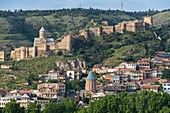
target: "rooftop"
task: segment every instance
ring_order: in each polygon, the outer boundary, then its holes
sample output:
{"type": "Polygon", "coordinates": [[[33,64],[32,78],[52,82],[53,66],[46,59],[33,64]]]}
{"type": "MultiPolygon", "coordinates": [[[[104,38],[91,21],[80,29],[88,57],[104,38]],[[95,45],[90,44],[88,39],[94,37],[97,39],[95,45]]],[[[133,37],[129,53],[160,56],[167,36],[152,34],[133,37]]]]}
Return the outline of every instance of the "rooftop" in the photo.
{"type": "Polygon", "coordinates": [[[45,27],[40,27],[42,28],[38,31],[43,32],[47,31],[43,28],[45,27]]]}
{"type": "Polygon", "coordinates": [[[87,77],[86,79],[89,80],[96,80],[96,79],[91,71],[90,72],[87,77]]]}

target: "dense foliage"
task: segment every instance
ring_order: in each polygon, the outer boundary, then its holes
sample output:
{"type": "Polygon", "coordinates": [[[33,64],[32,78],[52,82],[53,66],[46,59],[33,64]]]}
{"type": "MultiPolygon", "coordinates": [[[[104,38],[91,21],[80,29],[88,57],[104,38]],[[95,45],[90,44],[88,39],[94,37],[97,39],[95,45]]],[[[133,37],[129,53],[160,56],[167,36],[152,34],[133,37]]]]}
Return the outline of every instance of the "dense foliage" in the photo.
{"type": "Polygon", "coordinates": [[[2,113],[24,113],[24,108],[21,108],[19,103],[15,103],[17,102],[15,100],[11,100],[11,102],[7,103],[3,109],[2,108],[2,113]]]}
{"type": "Polygon", "coordinates": [[[90,103],[89,107],[83,109],[78,112],[79,113],[164,113],[162,112],[167,113],[170,109],[170,96],[166,93],[158,93],[143,91],[139,92],[141,93],[133,93],[129,94],[127,93],[123,93],[113,96],[115,95],[109,95],[100,99],[101,100],[97,100],[90,103]]]}
{"type": "Polygon", "coordinates": [[[170,79],[170,70],[169,69],[165,69],[162,73],[161,78],[164,79],[170,79]]]}
{"type": "Polygon", "coordinates": [[[40,105],[36,105],[32,103],[29,104],[28,109],[27,108],[24,112],[24,109],[18,106],[20,105],[13,100],[7,104],[6,104],[5,108],[2,109],[2,113],[49,113],[169,113],[170,109],[170,95],[166,93],[161,92],[159,93],[145,91],[141,91],[138,93],[129,93],[131,94],[125,93],[121,93],[117,95],[108,95],[105,97],[103,97],[98,100],[92,100],[87,108],[84,108],[81,106],[78,107],[74,101],[68,98],[64,99],[57,103],[53,103],[51,102],[46,105],[44,110],[42,111],[40,111],[40,105]]]}

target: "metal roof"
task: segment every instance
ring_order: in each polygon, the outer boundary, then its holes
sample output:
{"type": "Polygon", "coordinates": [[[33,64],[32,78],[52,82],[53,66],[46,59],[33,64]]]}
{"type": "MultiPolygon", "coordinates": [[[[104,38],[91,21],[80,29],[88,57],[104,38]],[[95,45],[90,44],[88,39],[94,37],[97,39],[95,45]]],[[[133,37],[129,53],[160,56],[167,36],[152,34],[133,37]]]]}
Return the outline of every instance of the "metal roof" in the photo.
{"type": "Polygon", "coordinates": [[[44,32],[47,31],[43,28],[45,27],[41,27],[40,32],[44,32]]]}
{"type": "Polygon", "coordinates": [[[96,79],[91,71],[90,72],[87,77],[86,79],[89,80],[96,80],[96,79]]]}

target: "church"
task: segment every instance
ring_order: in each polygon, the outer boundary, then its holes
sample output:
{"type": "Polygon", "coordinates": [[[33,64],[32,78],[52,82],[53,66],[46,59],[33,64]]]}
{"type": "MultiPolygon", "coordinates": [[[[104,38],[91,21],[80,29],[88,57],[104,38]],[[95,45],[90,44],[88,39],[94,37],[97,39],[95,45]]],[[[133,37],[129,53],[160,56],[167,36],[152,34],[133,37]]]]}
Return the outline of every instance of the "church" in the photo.
{"type": "Polygon", "coordinates": [[[39,36],[38,38],[34,38],[34,46],[32,47],[28,47],[22,46],[19,48],[15,48],[15,50],[11,51],[11,54],[10,59],[15,60],[19,60],[29,58],[34,58],[34,57],[46,55],[47,51],[51,50],[52,51],[56,51],[60,50],[71,51],[74,39],[73,38],[71,35],[68,35],[61,38],[61,40],[59,40],[55,41],[54,38],[46,38],[46,31],[43,26],[39,31],[39,36]]]}

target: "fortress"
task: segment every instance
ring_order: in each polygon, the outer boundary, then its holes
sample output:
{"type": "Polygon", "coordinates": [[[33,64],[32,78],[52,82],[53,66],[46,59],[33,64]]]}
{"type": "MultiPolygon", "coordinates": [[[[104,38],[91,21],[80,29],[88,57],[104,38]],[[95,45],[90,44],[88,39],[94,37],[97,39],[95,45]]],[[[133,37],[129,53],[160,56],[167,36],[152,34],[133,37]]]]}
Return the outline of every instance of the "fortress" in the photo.
{"type": "MultiPolygon", "coordinates": [[[[39,31],[39,38],[34,38],[34,46],[32,47],[27,47],[23,46],[18,48],[15,48],[15,50],[11,51],[11,54],[10,59],[13,60],[17,60],[29,58],[34,58],[34,57],[47,55],[47,52],[50,51],[58,52],[56,51],[62,50],[71,51],[74,40],[74,38],[70,35],[65,36],[57,40],[55,40],[52,38],[46,38],[46,34],[45,36],[46,31],[43,26],[39,31]]],[[[108,34],[117,32],[122,33],[127,32],[125,31],[135,32],[139,30],[145,30],[149,28],[149,27],[153,25],[153,18],[150,16],[145,16],[143,20],[125,21],[121,22],[114,26],[109,26],[107,21],[103,21],[102,24],[102,26],[95,27],[95,26],[80,31],[80,35],[84,36],[87,40],[90,37],[95,36],[99,36],[103,34],[104,33],[108,34]]],[[[5,54],[2,50],[0,53],[0,61],[4,61],[5,59],[5,54]]],[[[92,22],[94,23],[95,22],[91,21],[92,22]]]]}
{"type": "Polygon", "coordinates": [[[52,38],[46,38],[45,33],[46,32],[43,26],[39,31],[39,38],[34,38],[34,46],[32,47],[27,47],[23,46],[19,48],[15,48],[15,50],[11,51],[11,56],[9,57],[13,60],[17,60],[29,58],[33,58],[38,56],[42,56],[47,54],[47,51],[53,51],[64,50],[71,51],[73,42],[74,41],[73,37],[69,35],[65,36],[60,40],[56,40],[56,41],[52,38]]]}
{"type": "Polygon", "coordinates": [[[134,32],[138,31],[139,30],[145,30],[151,26],[153,25],[153,20],[152,16],[145,16],[143,20],[126,21],[121,22],[114,26],[109,26],[107,22],[103,22],[101,23],[105,25],[104,26],[96,27],[91,27],[85,30],[81,30],[80,33],[80,35],[84,36],[86,39],[90,37],[97,36],[103,35],[101,34],[104,33],[108,34],[116,32],[122,33],[127,31],[134,32]]]}

